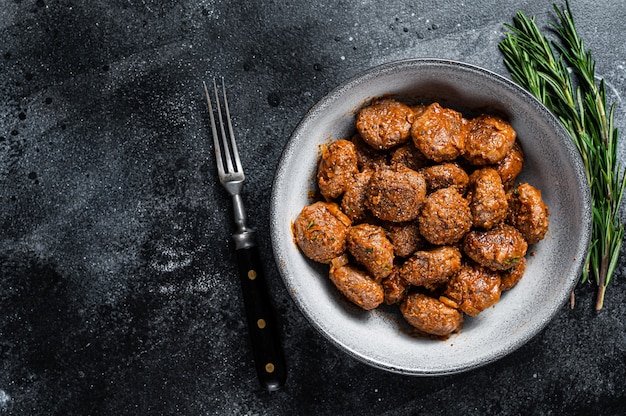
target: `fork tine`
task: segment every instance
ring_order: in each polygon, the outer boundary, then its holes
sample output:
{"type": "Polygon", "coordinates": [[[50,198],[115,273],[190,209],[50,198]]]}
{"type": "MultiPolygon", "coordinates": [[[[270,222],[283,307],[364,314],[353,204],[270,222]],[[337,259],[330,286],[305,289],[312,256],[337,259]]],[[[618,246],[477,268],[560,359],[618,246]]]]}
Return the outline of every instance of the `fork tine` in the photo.
{"type": "Polygon", "coordinates": [[[213,79],[213,85],[219,124],[223,146],[223,153],[225,160],[227,169],[227,173],[233,173],[233,168],[232,159],[230,155],[229,144],[225,129],[224,128],[224,122],[223,120],[220,101],[215,79],[213,79]]]}
{"type": "MultiPolygon", "coordinates": [[[[214,150],[216,158],[218,173],[220,177],[224,175],[225,171],[222,159],[222,154],[221,147],[218,137],[217,129],[215,120],[214,115],[213,107],[211,103],[211,98],[206,84],[203,80],[203,84],[206,96],[209,112],[211,124],[213,139],[214,146],[214,150]]],[[[219,106],[219,102],[215,103],[219,106]]]]}
{"type": "Polygon", "coordinates": [[[235,163],[236,171],[243,173],[243,169],[241,163],[235,138],[233,130],[227,97],[224,80],[221,76],[222,89],[222,93],[226,115],[227,126],[230,137],[230,141],[232,152],[234,159],[235,163]]]}

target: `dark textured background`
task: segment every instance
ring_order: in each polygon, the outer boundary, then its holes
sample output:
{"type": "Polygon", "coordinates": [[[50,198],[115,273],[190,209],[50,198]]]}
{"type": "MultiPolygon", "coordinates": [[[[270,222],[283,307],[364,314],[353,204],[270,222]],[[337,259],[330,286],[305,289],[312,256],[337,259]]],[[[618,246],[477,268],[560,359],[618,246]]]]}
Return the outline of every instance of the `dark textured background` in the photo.
{"type": "MultiPolygon", "coordinates": [[[[295,306],[277,274],[268,239],[260,239],[272,294],[281,316],[289,376],[285,389],[271,394],[259,389],[247,340],[237,276],[229,245],[230,205],[216,179],[200,80],[225,75],[248,180],[245,198],[251,219],[261,235],[269,235],[268,206],[274,169],[291,131],[307,109],[342,81],[373,65],[409,57],[441,57],[465,61],[507,75],[497,48],[504,26],[520,8],[543,25],[554,18],[550,3],[544,0],[390,1],[48,0],[0,0],[0,414],[25,415],[333,415],[348,414],[371,415],[545,415],[578,414],[621,415],[626,413],[626,264],[621,260],[601,313],[593,312],[594,286],[579,285],[575,310],[565,305],[548,327],[525,346],[500,361],[469,373],[435,378],[416,378],[383,372],[356,361],[334,347],[311,327],[295,306]]],[[[626,130],[623,96],[626,86],[626,8],[620,1],[576,0],[571,2],[580,32],[598,60],[597,73],[606,79],[611,99],[616,102],[616,126],[626,130]]]]}

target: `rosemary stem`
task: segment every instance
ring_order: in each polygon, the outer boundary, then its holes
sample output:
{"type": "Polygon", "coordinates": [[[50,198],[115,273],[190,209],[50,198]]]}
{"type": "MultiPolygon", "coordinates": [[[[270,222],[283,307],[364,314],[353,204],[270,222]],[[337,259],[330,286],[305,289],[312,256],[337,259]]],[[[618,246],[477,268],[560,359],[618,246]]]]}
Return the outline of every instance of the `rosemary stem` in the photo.
{"type": "Polygon", "coordinates": [[[604,285],[598,285],[598,291],[597,289],[595,308],[596,311],[600,311],[603,307],[604,299],[606,290],[606,286],[604,285]]]}
{"type": "Polygon", "coordinates": [[[609,246],[608,242],[605,242],[605,247],[602,254],[602,258],[600,266],[597,285],[598,285],[595,308],[596,311],[600,311],[603,306],[606,287],[607,274],[610,254],[609,251],[609,246]]]}
{"type": "Polygon", "coordinates": [[[581,282],[586,282],[591,275],[597,285],[596,310],[602,309],[606,291],[615,271],[624,237],[624,227],[619,218],[619,210],[626,186],[626,171],[617,160],[617,148],[618,132],[614,125],[614,105],[608,107],[606,103],[606,90],[604,79],[596,83],[595,64],[591,52],[585,49],[583,40],[577,33],[569,2],[565,0],[565,6],[563,10],[553,3],[558,22],[552,25],[559,40],[550,42],[537,26],[534,17],[528,18],[520,10],[513,19],[513,25],[505,24],[509,31],[499,45],[506,66],[514,80],[529,91],[551,110],[569,133],[581,157],[591,195],[593,231],[582,275],[581,282]]]}

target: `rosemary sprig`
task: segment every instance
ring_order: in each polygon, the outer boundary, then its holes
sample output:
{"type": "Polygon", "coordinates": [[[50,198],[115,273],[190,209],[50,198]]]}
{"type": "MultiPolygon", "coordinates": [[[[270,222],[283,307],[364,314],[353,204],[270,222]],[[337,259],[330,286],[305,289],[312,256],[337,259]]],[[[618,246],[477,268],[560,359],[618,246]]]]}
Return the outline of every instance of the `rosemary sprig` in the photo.
{"type": "Polygon", "coordinates": [[[522,11],[518,12],[511,25],[504,23],[509,30],[498,46],[504,57],[504,62],[514,80],[534,95],[555,114],[569,133],[582,158],[592,198],[592,234],[590,247],[581,282],[586,282],[591,275],[597,285],[595,310],[602,310],[606,288],[614,274],[624,237],[624,227],[619,218],[619,209],[626,185],[626,175],[617,158],[618,129],[614,125],[614,103],[607,112],[605,81],[596,82],[595,62],[590,51],[585,49],[583,40],[577,32],[569,3],[567,0],[565,10],[552,4],[559,21],[552,25],[560,42],[550,41],[539,29],[534,18],[528,18],[522,11]]]}

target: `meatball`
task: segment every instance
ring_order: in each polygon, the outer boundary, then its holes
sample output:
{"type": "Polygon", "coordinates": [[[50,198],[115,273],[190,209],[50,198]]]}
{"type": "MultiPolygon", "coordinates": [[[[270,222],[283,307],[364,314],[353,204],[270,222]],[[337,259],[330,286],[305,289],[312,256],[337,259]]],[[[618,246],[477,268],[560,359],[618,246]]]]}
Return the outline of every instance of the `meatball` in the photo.
{"type": "Polygon", "coordinates": [[[463,250],[467,256],[479,264],[492,270],[507,270],[519,262],[521,258],[525,256],[528,245],[521,233],[515,228],[507,224],[500,224],[491,230],[483,231],[472,230],[466,235],[463,241],[463,250]]]}
{"type": "Polygon", "coordinates": [[[352,176],[358,172],[356,151],[353,143],[347,140],[336,140],[324,151],[318,169],[318,184],[321,194],[328,200],[336,198],[343,194],[351,180],[352,176]]]}
{"type": "Polygon", "coordinates": [[[375,225],[363,223],[351,227],[348,232],[347,241],[347,248],[358,263],[364,266],[377,281],[389,275],[393,269],[394,253],[393,247],[387,238],[383,228],[375,225]]]}
{"type": "Polygon", "coordinates": [[[508,290],[512,288],[520,281],[522,277],[525,272],[526,266],[526,257],[521,257],[518,262],[509,269],[500,273],[501,281],[500,287],[501,291],[508,290]]]}
{"type": "Polygon", "coordinates": [[[391,167],[381,167],[374,172],[371,178],[365,204],[373,214],[378,218],[386,221],[401,222],[413,220],[419,215],[420,209],[426,193],[426,184],[423,175],[402,165],[397,164],[391,167]]]}
{"type": "Polygon", "coordinates": [[[419,104],[411,106],[411,108],[413,111],[414,115],[414,119],[421,115],[428,107],[427,105],[422,104],[419,104]]]}
{"type": "Polygon", "coordinates": [[[375,149],[389,149],[408,140],[410,136],[410,130],[414,119],[413,110],[405,104],[392,99],[381,99],[359,110],[356,117],[356,128],[365,142],[375,149]]]}
{"type": "Polygon", "coordinates": [[[372,175],[372,171],[366,170],[367,171],[360,172],[353,176],[352,180],[345,192],[341,201],[341,210],[353,221],[359,221],[364,219],[367,214],[367,209],[365,203],[370,179],[372,175]]]}
{"type": "Polygon", "coordinates": [[[329,274],[330,279],[337,288],[347,299],[365,310],[370,310],[379,306],[384,300],[384,292],[382,284],[374,280],[364,271],[355,266],[348,264],[346,257],[342,256],[334,259],[331,263],[329,274]]]}
{"type": "Polygon", "coordinates": [[[471,163],[475,165],[483,165],[496,163],[503,159],[513,146],[516,138],[516,132],[509,123],[500,117],[493,115],[483,114],[469,121],[467,137],[465,143],[465,149],[464,157],[471,163]]]}
{"type": "Polygon", "coordinates": [[[458,273],[451,278],[443,294],[440,298],[446,305],[458,308],[463,312],[470,316],[476,316],[482,311],[498,302],[501,294],[500,285],[500,275],[496,272],[490,270],[479,265],[471,263],[464,263],[458,273]]]}
{"type": "Polygon", "coordinates": [[[447,162],[440,164],[431,166],[421,169],[420,172],[424,175],[427,185],[427,192],[432,192],[439,189],[453,186],[461,195],[465,194],[469,180],[468,174],[458,164],[447,162]]]}
{"type": "Polygon", "coordinates": [[[416,251],[424,246],[426,242],[420,233],[418,224],[414,222],[398,223],[386,222],[383,226],[386,231],[387,237],[393,246],[395,255],[404,258],[409,257],[416,251]]]}
{"type": "Polygon", "coordinates": [[[382,280],[382,283],[384,291],[384,302],[388,305],[398,304],[403,300],[407,293],[410,286],[410,284],[400,277],[397,269],[393,269],[395,271],[386,278],[382,280]]]}
{"type": "Polygon", "coordinates": [[[427,251],[418,251],[401,266],[400,271],[400,277],[415,286],[423,286],[429,289],[435,289],[443,283],[447,282],[452,275],[459,271],[461,264],[461,252],[456,247],[444,246],[427,251]]]}
{"type": "Polygon", "coordinates": [[[508,210],[507,196],[503,187],[501,178],[497,171],[491,168],[484,168],[474,172],[470,176],[470,190],[468,196],[473,222],[473,226],[488,229],[492,228],[503,221],[507,218],[508,210]]]}
{"type": "Polygon", "coordinates": [[[449,245],[454,243],[461,239],[471,228],[472,222],[471,214],[468,201],[460,195],[455,188],[450,187],[437,190],[429,195],[424,202],[421,212],[418,219],[420,232],[424,238],[432,244],[441,245],[449,245]]]}
{"type": "Polygon", "coordinates": [[[357,166],[360,171],[369,170],[373,169],[378,166],[387,164],[387,157],[386,153],[378,151],[367,144],[359,134],[355,134],[351,139],[355,147],[357,158],[357,166]]]}
{"type": "Polygon", "coordinates": [[[541,196],[541,191],[526,183],[521,183],[509,193],[509,200],[510,210],[508,218],[508,222],[519,230],[529,244],[534,244],[542,240],[547,232],[549,224],[548,218],[549,214],[548,208],[544,203],[541,196]]]}
{"type": "Polygon", "coordinates": [[[446,338],[451,334],[458,331],[461,327],[463,320],[463,315],[456,309],[450,307],[438,300],[423,294],[417,293],[412,293],[407,296],[400,306],[400,311],[407,322],[421,332],[437,336],[446,338]]]}
{"type": "Polygon", "coordinates": [[[336,203],[328,202],[316,202],[312,204],[304,207],[294,222],[293,227],[297,245],[306,256],[315,261],[323,263],[327,263],[332,259],[340,255],[345,252],[348,229],[351,223],[350,219],[344,214],[340,210],[336,203]]]}
{"type": "Polygon", "coordinates": [[[461,113],[451,109],[442,107],[437,103],[433,103],[426,108],[420,115],[416,117],[411,130],[411,137],[416,147],[428,158],[437,162],[448,161],[455,159],[462,154],[464,149],[466,132],[465,123],[461,113]]]}
{"type": "Polygon", "coordinates": [[[415,147],[413,143],[408,143],[390,151],[391,153],[390,164],[398,163],[403,165],[413,170],[417,170],[425,166],[428,162],[425,156],[415,147]]]}
{"type": "Polygon", "coordinates": [[[510,189],[514,186],[516,178],[518,177],[522,170],[524,165],[524,156],[520,144],[516,140],[511,150],[507,153],[503,159],[493,166],[501,177],[503,183],[504,189],[508,191],[510,189]]]}

